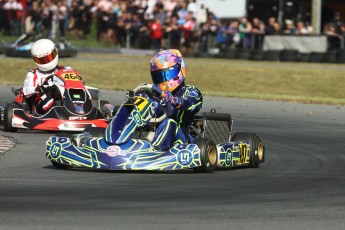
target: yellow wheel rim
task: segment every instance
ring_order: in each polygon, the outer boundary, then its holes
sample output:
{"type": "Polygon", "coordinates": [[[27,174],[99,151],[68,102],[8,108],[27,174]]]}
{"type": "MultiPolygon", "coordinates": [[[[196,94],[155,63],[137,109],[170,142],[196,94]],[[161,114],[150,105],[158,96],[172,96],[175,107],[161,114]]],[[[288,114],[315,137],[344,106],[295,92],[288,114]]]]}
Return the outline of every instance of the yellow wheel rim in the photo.
{"type": "Polygon", "coordinates": [[[258,159],[261,161],[263,159],[264,151],[264,147],[262,143],[260,142],[257,149],[258,159]]]}
{"type": "Polygon", "coordinates": [[[215,165],[217,161],[217,151],[215,147],[213,146],[212,145],[209,149],[208,154],[208,160],[210,164],[211,165],[215,165]]]}

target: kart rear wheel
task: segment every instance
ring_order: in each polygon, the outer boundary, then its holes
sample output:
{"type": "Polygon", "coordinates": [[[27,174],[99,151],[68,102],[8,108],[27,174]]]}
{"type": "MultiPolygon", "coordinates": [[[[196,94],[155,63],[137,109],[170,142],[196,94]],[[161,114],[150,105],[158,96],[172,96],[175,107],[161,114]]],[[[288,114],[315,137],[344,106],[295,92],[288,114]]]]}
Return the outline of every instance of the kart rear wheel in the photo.
{"type": "Polygon", "coordinates": [[[22,108],[17,104],[18,103],[12,102],[8,104],[7,104],[4,111],[4,130],[7,132],[16,132],[17,130],[18,129],[12,126],[13,113],[13,109],[18,108],[22,108]]]}
{"type": "Polygon", "coordinates": [[[100,91],[97,89],[88,89],[89,92],[92,99],[92,103],[93,107],[99,108],[100,110],[100,91]]]}
{"type": "Polygon", "coordinates": [[[197,138],[194,143],[198,146],[200,150],[200,154],[201,166],[197,168],[194,168],[195,172],[204,173],[209,173],[213,172],[216,168],[217,164],[217,157],[218,159],[217,152],[217,148],[215,143],[213,140],[206,138],[197,138]]]}
{"type": "Polygon", "coordinates": [[[104,100],[100,100],[100,108],[102,115],[106,118],[111,118],[112,116],[112,111],[109,111],[106,107],[105,105],[107,104],[111,104],[108,101],[104,100]]]}
{"type": "Polygon", "coordinates": [[[55,161],[51,160],[52,165],[56,168],[59,169],[65,169],[69,168],[69,165],[66,165],[55,161]]]}
{"type": "Polygon", "coordinates": [[[260,163],[264,162],[265,156],[265,149],[263,143],[261,139],[257,134],[247,133],[235,133],[232,138],[232,141],[249,141],[250,146],[249,167],[254,167],[254,168],[258,167],[260,163]]]}

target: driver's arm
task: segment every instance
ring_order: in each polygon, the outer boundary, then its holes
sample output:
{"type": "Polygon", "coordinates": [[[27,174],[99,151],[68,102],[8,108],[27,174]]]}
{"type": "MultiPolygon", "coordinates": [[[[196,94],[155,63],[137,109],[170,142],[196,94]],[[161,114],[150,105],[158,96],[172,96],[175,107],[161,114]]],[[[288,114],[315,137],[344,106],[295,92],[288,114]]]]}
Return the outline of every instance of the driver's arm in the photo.
{"type": "Polygon", "coordinates": [[[35,80],[34,73],[31,71],[27,73],[26,78],[24,82],[23,91],[24,94],[27,98],[35,94],[35,91],[38,83],[36,78],[35,80]]]}
{"type": "Polygon", "coordinates": [[[169,92],[167,91],[163,93],[163,97],[168,106],[172,106],[177,109],[179,110],[192,111],[198,111],[201,109],[202,105],[202,95],[200,91],[197,88],[193,87],[188,87],[185,91],[182,96],[174,96],[169,92]]]}
{"type": "Polygon", "coordinates": [[[186,90],[183,96],[178,98],[181,100],[180,110],[187,110],[192,112],[194,111],[198,111],[201,109],[203,100],[201,92],[196,88],[194,87],[189,87],[188,90],[186,90]]]}

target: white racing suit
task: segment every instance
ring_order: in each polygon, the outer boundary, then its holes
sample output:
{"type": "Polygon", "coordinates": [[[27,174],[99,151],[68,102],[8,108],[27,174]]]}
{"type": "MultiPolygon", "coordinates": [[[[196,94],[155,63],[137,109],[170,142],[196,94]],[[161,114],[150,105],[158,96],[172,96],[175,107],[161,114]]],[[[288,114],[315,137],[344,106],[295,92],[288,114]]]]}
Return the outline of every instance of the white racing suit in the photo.
{"type": "Polygon", "coordinates": [[[56,72],[61,69],[72,69],[68,66],[57,66],[52,70],[48,72],[43,72],[38,69],[33,69],[28,72],[25,79],[23,88],[23,92],[27,102],[31,109],[33,106],[36,110],[35,112],[39,114],[43,114],[49,110],[55,103],[53,98],[49,90],[42,91],[40,88],[48,76],[52,75],[56,72]]]}

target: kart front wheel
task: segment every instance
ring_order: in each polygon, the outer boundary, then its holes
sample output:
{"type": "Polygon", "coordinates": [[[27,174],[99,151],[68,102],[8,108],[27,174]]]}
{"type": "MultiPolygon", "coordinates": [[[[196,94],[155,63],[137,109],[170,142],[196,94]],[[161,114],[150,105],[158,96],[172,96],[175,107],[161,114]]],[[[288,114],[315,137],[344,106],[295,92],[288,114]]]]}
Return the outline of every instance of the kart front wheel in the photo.
{"type": "Polygon", "coordinates": [[[17,128],[13,127],[12,124],[13,114],[13,110],[21,107],[16,103],[12,102],[8,104],[7,104],[4,111],[4,130],[7,132],[16,132],[17,130],[17,128]]]}
{"type": "Polygon", "coordinates": [[[195,168],[195,172],[208,173],[212,172],[216,169],[218,156],[217,155],[217,148],[215,143],[213,140],[206,138],[197,138],[194,143],[199,147],[200,151],[200,156],[201,166],[195,168]]]}
{"type": "Polygon", "coordinates": [[[249,167],[254,167],[254,168],[258,167],[260,163],[264,162],[265,156],[265,151],[263,143],[261,139],[257,134],[247,133],[235,133],[233,137],[232,136],[232,141],[249,141],[250,146],[249,159],[249,167]]]}

